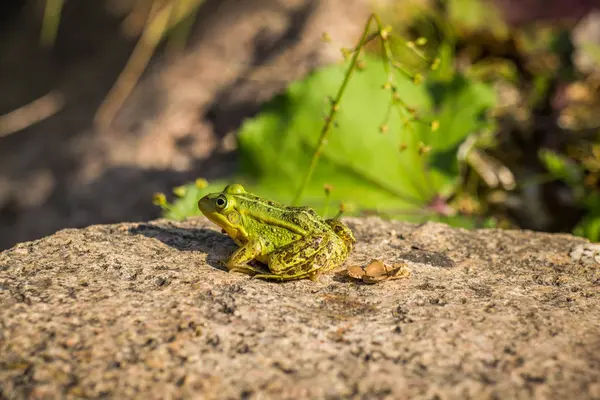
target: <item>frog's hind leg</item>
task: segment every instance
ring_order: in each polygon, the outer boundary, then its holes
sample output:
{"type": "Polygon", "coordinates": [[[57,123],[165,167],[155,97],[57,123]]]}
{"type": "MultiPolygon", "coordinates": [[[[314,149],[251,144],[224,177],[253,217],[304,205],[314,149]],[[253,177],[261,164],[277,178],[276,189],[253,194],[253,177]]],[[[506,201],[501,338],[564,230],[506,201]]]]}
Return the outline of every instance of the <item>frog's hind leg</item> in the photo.
{"type": "Polygon", "coordinates": [[[268,264],[271,274],[258,274],[253,276],[256,278],[283,281],[295,280],[307,278],[314,279],[321,272],[328,269],[328,257],[331,255],[329,249],[334,248],[331,236],[324,234],[317,234],[307,236],[280,249],[272,254],[268,264]]]}

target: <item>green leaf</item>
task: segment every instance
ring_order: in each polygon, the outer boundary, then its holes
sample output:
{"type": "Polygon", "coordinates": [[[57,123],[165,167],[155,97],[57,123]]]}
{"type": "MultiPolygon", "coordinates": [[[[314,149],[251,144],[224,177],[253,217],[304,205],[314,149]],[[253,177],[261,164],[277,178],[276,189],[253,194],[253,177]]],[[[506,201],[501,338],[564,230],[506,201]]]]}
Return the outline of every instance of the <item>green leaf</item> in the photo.
{"type": "Polygon", "coordinates": [[[581,185],[583,178],[583,171],[579,165],[568,158],[548,149],[541,149],[539,152],[539,157],[546,168],[554,178],[562,180],[569,185],[573,187],[581,185]]]}
{"type": "MultiPolygon", "coordinates": [[[[405,103],[414,108],[424,121],[405,125],[403,120],[411,114],[397,104],[391,105],[391,91],[381,88],[388,78],[380,60],[363,56],[367,68],[355,72],[340,103],[335,127],[330,134],[312,179],[304,193],[303,204],[313,206],[319,211],[325,206],[324,184],[334,186],[329,198],[333,204],[341,202],[356,210],[392,211],[396,214],[422,218],[423,210],[436,194],[446,192],[454,184],[456,177],[455,160],[445,164],[430,162],[445,154],[451,154],[468,134],[483,128],[487,123],[483,117],[485,110],[494,105],[495,97],[491,87],[468,80],[458,74],[450,79],[416,85],[399,73],[395,77],[397,84],[397,92],[405,103]],[[440,120],[439,129],[432,133],[429,121],[440,120]],[[388,126],[387,133],[380,133],[379,128],[384,123],[388,126]],[[431,148],[427,154],[420,154],[423,145],[431,148]]],[[[240,167],[235,179],[256,194],[286,203],[290,202],[297,190],[308,168],[322,128],[331,106],[328,99],[335,95],[346,72],[346,65],[336,65],[322,69],[291,85],[286,92],[270,101],[258,116],[245,122],[238,135],[240,167]]],[[[183,216],[193,207],[200,194],[189,191],[185,197],[174,204],[172,215],[183,216]]]]}
{"type": "Polygon", "coordinates": [[[600,192],[591,192],[583,199],[583,203],[588,212],[588,214],[582,218],[578,225],[574,228],[573,233],[576,235],[584,237],[594,242],[600,241],[600,192]]]}
{"type": "Polygon", "coordinates": [[[600,214],[592,215],[585,216],[576,227],[573,232],[575,235],[587,238],[591,241],[596,242],[600,241],[600,214]]]}

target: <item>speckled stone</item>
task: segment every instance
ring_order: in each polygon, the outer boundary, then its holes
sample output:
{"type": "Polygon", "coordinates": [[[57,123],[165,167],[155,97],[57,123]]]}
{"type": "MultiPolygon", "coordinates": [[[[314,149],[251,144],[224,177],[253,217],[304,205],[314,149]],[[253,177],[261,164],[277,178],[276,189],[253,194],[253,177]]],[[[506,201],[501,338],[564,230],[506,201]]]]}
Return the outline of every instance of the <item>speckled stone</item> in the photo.
{"type": "Polygon", "coordinates": [[[419,225],[377,219],[345,219],[359,241],[348,263],[363,264],[376,257],[389,264],[405,262],[412,271],[409,278],[368,285],[347,277],[344,270],[322,276],[318,282],[307,280],[275,284],[223,271],[216,261],[235,249],[235,244],[203,217],[176,223],[161,220],[148,223],[93,226],[78,230],[65,230],[37,241],[22,243],[0,254],[0,398],[133,398],[156,399],[194,398],[207,399],[392,398],[396,399],[577,398],[600,398],[600,265],[570,255],[594,251],[585,240],[568,235],[553,235],[522,231],[479,230],[468,231],[434,223],[419,225]]]}

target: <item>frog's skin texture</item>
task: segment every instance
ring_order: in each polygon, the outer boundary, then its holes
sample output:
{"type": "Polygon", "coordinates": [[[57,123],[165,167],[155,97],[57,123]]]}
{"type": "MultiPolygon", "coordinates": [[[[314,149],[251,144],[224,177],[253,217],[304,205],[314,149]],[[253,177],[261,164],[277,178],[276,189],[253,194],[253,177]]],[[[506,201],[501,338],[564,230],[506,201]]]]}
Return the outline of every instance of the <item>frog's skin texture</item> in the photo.
{"type": "Polygon", "coordinates": [[[220,193],[211,193],[199,200],[198,205],[202,213],[231,237],[240,248],[235,251],[225,263],[228,270],[251,274],[258,278],[278,280],[282,281],[308,278],[314,280],[322,273],[339,267],[346,259],[356,241],[351,230],[340,221],[333,219],[324,220],[315,211],[308,207],[290,207],[246,192],[240,184],[233,184],[228,186],[220,193]],[[267,274],[248,264],[253,259],[267,265],[271,273],[267,274]]]}

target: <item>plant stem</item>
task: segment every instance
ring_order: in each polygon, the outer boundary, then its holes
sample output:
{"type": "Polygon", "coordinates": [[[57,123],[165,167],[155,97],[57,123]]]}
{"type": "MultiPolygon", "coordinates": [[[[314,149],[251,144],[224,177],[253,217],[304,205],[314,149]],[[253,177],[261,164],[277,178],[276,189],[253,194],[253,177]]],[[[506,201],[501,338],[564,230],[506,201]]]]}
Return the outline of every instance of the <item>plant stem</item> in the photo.
{"type": "Polygon", "coordinates": [[[330,132],[333,125],[334,118],[339,110],[339,105],[341,98],[354,71],[360,52],[367,41],[368,32],[372,22],[375,18],[375,14],[371,14],[366,24],[361,38],[355,50],[351,60],[350,65],[344,77],[344,79],[332,104],[330,112],[327,118],[320,135],[317,147],[312,156],[310,165],[292,203],[296,206],[300,200],[305,189],[313,174],[322,151],[325,144],[325,139],[330,132]]]}
{"type": "Polygon", "coordinates": [[[64,4],[64,0],[46,0],[46,4],[45,6],[41,32],[41,44],[46,47],[50,47],[54,45],[56,39],[61,16],[61,12],[64,4]]]}

